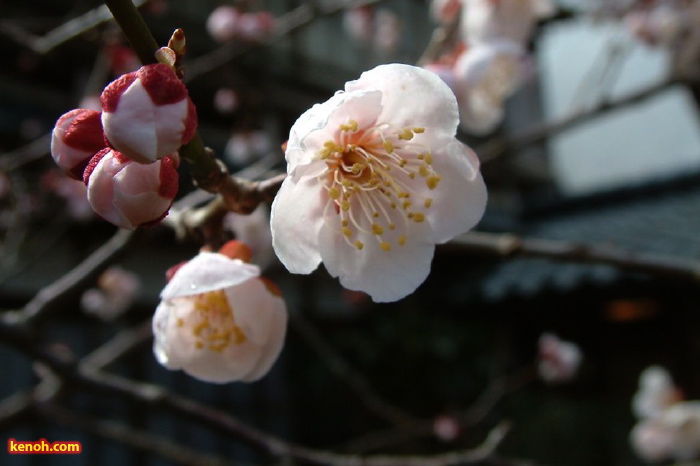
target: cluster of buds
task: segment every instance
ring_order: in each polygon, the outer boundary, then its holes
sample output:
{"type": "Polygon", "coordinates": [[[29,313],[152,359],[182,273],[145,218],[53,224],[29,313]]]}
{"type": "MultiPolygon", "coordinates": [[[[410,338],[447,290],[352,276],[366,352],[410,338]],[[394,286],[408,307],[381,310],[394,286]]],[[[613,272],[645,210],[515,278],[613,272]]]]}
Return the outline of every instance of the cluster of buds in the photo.
{"type": "Polygon", "coordinates": [[[238,40],[250,42],[259,42],[268,38],[273,30],[275,25],[275,18],[268,12],[243,12],[234,7],[225,5],[218,7],[212,11],[206,22],[206,28],[212,38],[218,42],[228,42],[234,40],[238,40]]]}
{"type": "Polygon", "coordinates": [[[87,187],[88,201],[97,214],[119,227],[131,229],[156,223],[166,216],[177,192],[178,182],[179,148],[191,140],[195,133],[197,121],[195,108],[184,85],[170,65],[161,63],[141,67],[138,71],[123,75],[108,85],[101,94],[101,111],[86,109],[75,109],[58,118],[53,132],[51,146],[52,157],[61,169],[70,177],[84,182],[87,187]]]}
{"type": "Polygon", "coordinates": [[[459,104],[462,129],[475,134],[486,134],[492,132],[503,119],[505,102],[525,81],[528,76],[530,59],[527,53],[527,45],[538,19],[551,15],[555,11],[551,0],[432,0],[431,11],[433,18],[447,29],[450,23],[458,23],[459,38],[451,48],[423,66],[439,75],[453,89],[459,104]]]}

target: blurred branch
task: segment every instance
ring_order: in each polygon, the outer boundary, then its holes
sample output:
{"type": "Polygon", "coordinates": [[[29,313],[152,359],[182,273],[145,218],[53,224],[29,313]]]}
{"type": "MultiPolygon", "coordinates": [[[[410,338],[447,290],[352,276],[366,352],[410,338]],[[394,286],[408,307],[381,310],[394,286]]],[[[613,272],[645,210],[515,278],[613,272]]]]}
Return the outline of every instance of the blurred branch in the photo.
{"type": "Polygon", "coordinates": [[[48,133],[27,144],[10,152],[3,153],[0,159],[0,171],[10,172],[49,154],[52,134],[48,133]]]}
{"type": "Polygon", "coordinates": [[[231,463],[227,460],[202,453],[142,430],[113,421],[86,415],[75,410],[62,407],[52,402],[37,404],[33,412],[41,416],[47,421],[79,429],[139,450],[153,453],[176,464],[204,466],[223,466],[231,463]]]}
{"type": "Polygon", "coordinates": [[[149,319],[133,327],[122,330],[118,334],[89,354],[82,358],[79,364],[79,370],[87,372],[92,372],[103,370],[107,367],[151,340],[153,336],[151,319],[149,319]]]}
{"type": "Polygon", "coordinates": [[[676,256],[633,252],[622,250],[612,245],[590,245],[565,241],[529,238],[522,238],[513,234],[502,234],[478,232],[469,232],[458,237],[451,241],[448,246],[472,254],[483,254],[502,258],[533,257],[564,261],[610,265],[631,272],[638,272],[656,275],[667,275],[696,281],[700,281],[700,261],[676,256]]]}
{"type": "Polygon", "coordinates": [[[573,127],[584,123],[607,112],[619,110],[642,102],[678,84],[687,84],[684,80],[676,78],[669,78],[639,91],[615,100],[604,100],[592,108],[575,112],[563,118],[547,123],[511,137],[497,137],[490,140],[475,149],[475,150],[483,164],[489,162],[508,153],[513,154],[524,148],[546,141],[550,137],[563,132],[573,127]]]}
{"type": "MultiPolygon", "coordinates": [[[[289,12],[277,19],[274,34],[263,43],[269,45],[301,29],[320,17],[327,16],[352,8],[378,3],[379,0],[359,0],[353,1],[339,0],[330,6],[304,4],[289,12]]],[[[186,81],[191,81],[215,70],[229,62],[235,58],[252,49],[260,46],[260,43],[229,43],[197,58],[187,65],[187,74],[186,81]]]]}
{"type": "MultiPolygon", "coordinates": [[[[28,47],[33,51],[39,54],[46,54],[62,44],[85,33],[112,18],[109,10],[104,4],[64,23],[60,26],[52,30],[43,36],[37,36],[31,33],[7,20],[0,22],[0,31],[20,44],[28,47]]],[[[139,7],[150,1],[148,0],[134,0],[134,6],[139,7]]]]}
{"type": "Polygon", "coordinates": [[[297,331],[325,364],[330,371],[356,393],[362,402],[368,409],[381,418],[393,424],[398,428],[415,423],[416,419],[412,415],[384,400],[371,386],[365,377],[349,365],[322,336],[310,322],[297,312],[292,314],[290,322],[297,331]]]}
{"type": "MultiPolygon", "coordinates": [[[[536,374],[532,367],[525,368],[512,374],[494,378],[471,406],[459,412],[449,415],[462,429],[470,429],[482,422],[505,396],[521,388],[536,379],[536,374]]],[[[417,420],[405,425],[400,429],[387,429],[367,434],[344,444],[341,448],[344,451],[351,451],[357,453],[362,453],[399,445],[418,437],[435,437],[435,418],[417,420]]]]}
{"type": "Polygon", "coordinates": [[[21,310],[3,314],[0,319],[3,323],[18,324],[28,324],[40,318],[57,307],[57,303],[68,293],[78,288],[85,286],[101,272],[123,252],[136,236],[136,231],[120,230],[109,240],[73,269],[50,285],[44,288],[21,310]]]}

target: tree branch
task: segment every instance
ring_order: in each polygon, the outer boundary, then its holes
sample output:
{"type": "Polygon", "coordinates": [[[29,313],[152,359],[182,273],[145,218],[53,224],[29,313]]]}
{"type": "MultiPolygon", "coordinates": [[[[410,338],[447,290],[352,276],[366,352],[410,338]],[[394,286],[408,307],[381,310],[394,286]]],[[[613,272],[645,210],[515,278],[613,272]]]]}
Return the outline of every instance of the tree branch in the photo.
{"type": "Polygon", "coordinates": [[[446,246],[473,254],[483,254],[502,258],[527,257],[535,257],[555,260],[610,265],[624,270],[655,275],[666,275],[696,281],[700,281],[700,261],[667,255],[639,253],[622,250],[613,246],[604,246],[534,238],[522,238],[512,234],[499,234],[479,232],[469,232],[454,239],[446,246]]]}

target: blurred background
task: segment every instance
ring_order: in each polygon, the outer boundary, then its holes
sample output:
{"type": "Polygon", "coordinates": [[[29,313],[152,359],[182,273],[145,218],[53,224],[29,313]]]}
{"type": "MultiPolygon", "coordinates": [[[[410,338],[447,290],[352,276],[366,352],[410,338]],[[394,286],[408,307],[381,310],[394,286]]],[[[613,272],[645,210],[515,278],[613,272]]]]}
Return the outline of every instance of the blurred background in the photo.
{"type": "MultiPolygon", "coordinates": [[[[647,271],[592,261],[503,252],[458,241],[438,247],[430,278],[412,295],[394,304],[375,304],[364,294],[345,290],[321,268],[310,276],[292,276],[260,245],[258,260],[283,291],[292,319],[282,355],[266,378],[252,384],[211,385],[160,367],[151,354],[148,326],[169,267],[198,253],[197,240],[179,241],[167,225],[139,232],[112,262],[128,273],[129,300],[113,303],[97,274],[63,296],[38,330],[37,342],[60,354],[89,355],[123,331],[134,330],[138,344],[108,367],[109,371],[134,380],[152,383],[220,410],[274,436],[319,449],[361,454],[428,454],[478,447],[497,425],[511,427],[492,456],[469,464],[643,465],[627,438],[636,421],[630,406],[642,370],[651,365],[666,366],[687,399],[700,398],[700,318],[697,311],[700,246],[700,129],[697,81],[673,77],[674,49],[641,42],[619,16],[591,13],[591,3],[560,2],[554,15],[540,21],[529,44],[529,76],[505,102],[505,118],[492,132],[476,136],[461,129],[458,137],[478,152],[489,193],[489,206],[477,230],[492,238],[533,237],[554,246],[609,248],[660,260],[647,271]],[[579,345],[584,359],[576,378],[566,383],[548,384],[537,377],[538,340],[547,332],[579,345]]],[[[251,37],[216,38],[206,29],[211,13],[224,2],[138,1],[143,16],[159,43],[165,45],[175,27],[187,34],[186,83],[198,110],[200,135],[232,171],[259,180],[286,170],[281,146],[297,116],[379,63],[418,63],[437,25],[425,0],[383,0],[358,9],[339,1],[257,0],[229,2],[244,11],[270,13],[277,29],[251,37]]],[[[100,1],[0,1],[0,259],[0,311],[18,310],[112,238],[117,229],[93,215],[81,184],[63,177],[49,156],[50,133],[58,117],[73,108],[92,106],[106,83],[140,65],[100,1]]],[[[68,384],[46,407],[36,398],[26,410],[21,403],[43,373],[34,360],[11,344],[0,345],[0,427],[3,439],[81,440],[82,455],[1,455],[0,464],[22,465],[57,464],[217,464],[297,464],[296,460],[272,456],[244,440],[157,407],[68,384]],[[200,452],[201,456],[178,455],[148,435],[200,452]],[[144,432],[143,445],[122,432],[144,432]]],[[[265,234],[232,217],[228,220],[231,236],[251,234],[265,244],[265,234]]],[[[179,199],[195,190],[183,166],[179,199]]]]}

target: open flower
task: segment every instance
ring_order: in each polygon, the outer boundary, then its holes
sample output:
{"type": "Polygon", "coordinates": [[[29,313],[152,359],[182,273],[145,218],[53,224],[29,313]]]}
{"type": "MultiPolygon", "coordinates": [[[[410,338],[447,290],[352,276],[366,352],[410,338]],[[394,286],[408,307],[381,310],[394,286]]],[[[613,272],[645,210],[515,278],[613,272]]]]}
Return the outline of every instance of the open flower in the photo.
{"type": "Polygon", "coordinates": [[[325,103],[316,105],[302,115],[291,129],[286,152],[288,175],[273,203],[271,223],[274,248],[281,261],[292,273],[310,273],[323,261],[330,274],[338,277],[345,288],[367,292],[376,301],[395,301],[414,291],[428,276],[435,244],[445,242],[473,227],[481,219],[486,201],[486,190],[478,168],[478,160],[472,150],[454,138],[458,122],[457,105],[453,93],[434,73],[412,66],[390,63],[364,73],[325,103]]]}
{"type": "Polygon", "coordinates": [[[104,90],[101,96],[102,108],[102,122],[105,134],[111,146],[133,160],[140,163],[149,163],[172,153],[191,140],[195,133],[197,123],[196,110],[188,95],[187,89],[169,66],[161,63],[143,66],[138,71],[126,74],[109,84],[104,90]]]}
{"type": "Polygon", "coordinates": [[[269,282],[261,278],[259,268],[238,259],[232,259],[221,253],[201,252],[194,259],[179,267],[161,294],[162,301],[156,310],[153,321],[154,340],[154,353],[159,363],[172,370],[182,369],[191,376],[208,382],[223,383],[234,381],[253,382],[267,373],[281,351],[285,337],[287,316],[286,306],[277,289],[269,282]]]}
{"type": "Polygon", "coordinates": [[[117,226],[128,229],[156,224],[166,216],[177,192],[179,179],[175,160],[169,156],[147,165],[136,163],[119,152],[106,148],[96,154],[84,172],[84,180],[87,187],[88,201],[98,215],[117,226]]]}

